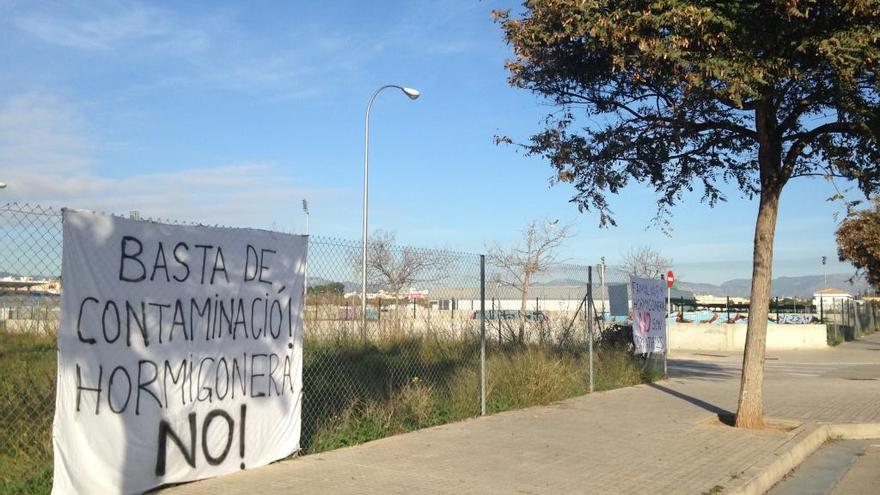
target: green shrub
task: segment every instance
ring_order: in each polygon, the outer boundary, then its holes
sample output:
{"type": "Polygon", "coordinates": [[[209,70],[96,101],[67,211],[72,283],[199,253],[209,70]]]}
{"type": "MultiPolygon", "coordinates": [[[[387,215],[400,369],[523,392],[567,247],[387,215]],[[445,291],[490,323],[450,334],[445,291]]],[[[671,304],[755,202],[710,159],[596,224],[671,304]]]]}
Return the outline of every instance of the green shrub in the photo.
{"type": "MultiPolygon", "coordinates": [[[[314,453],[357,444],[395,434],[477,416],[480,412],[480,370],[478,342],[473,340],[446,340],[430,337],[398,337],[365,343],[358,338],[309,340],[305,341],[303,379],[304,383],[302,444],[305,452],[314,453]]],[[[52,456],[51,431],[54,403],[56,355],[54,337],[0,334],[0,493],[45,493],[51,489],[52,456]]],[[[549,346],[520,345],[489,348],[487,356],[487,410],[491,413],[552,402],[587,393],[587,354],[579,347],[554,348],[549,346]]],[[[609,345],[597,347],[594,365],[596,391],[632,385],[659,377],[656,367],[646,366],[628,352],[625,345],[609,345]]]]}
{"type": "Polygon", "coordinates": [[[47,493],[51,490],[52,456],[52,439],[51,433],[54,410],[56,354],[54,337],[37,335],[0,333],[0,493],[20,494],[35,493],[47,493]]]}
{"type": "Polygon", "coordinates": [[[353,445],[384,437],[392,433],[392,412],[387,405],[376,402],[355,403],[343,411],[340,415],[331,417],[320,425],[311,440],[310,452],[320,452],[353,445]]]}
{"type": "Polygon", "coordinates": [[[492,355],[487,362],[488,375],[487,384],[487,412],[494,412],[536,405],[545,404],[586,393],[586,368],[583,360],[574,357],[553,354],[543,349],[531,347],[510,353],[492,355]]]}
{"type": "Polygon", "coordinates": [[[390,402],[393,412],[394,425],[396,430],[410,431],[445,423],[448,416],[445,409],[440,406],[440,402],[435,395],[434,391],[416,376],[410,383],[406,385],[394,396],[390,402]]]}

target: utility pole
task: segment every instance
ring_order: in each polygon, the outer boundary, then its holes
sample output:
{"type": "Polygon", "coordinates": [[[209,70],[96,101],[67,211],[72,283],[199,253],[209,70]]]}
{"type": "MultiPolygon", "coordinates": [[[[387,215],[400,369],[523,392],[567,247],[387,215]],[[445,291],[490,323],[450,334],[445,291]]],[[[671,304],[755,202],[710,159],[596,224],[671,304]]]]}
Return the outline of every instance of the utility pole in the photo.
{"type": "Polygon", "coordinates": [[[603,255],[600,259],[599,272],[601,291],[600,298],[601,296],[601,314],[604,322],[605,315],[606,311],[605,302],[607,298],[607,294],[605,278],[605,271],[606,269],[605,258],[603,255]]]}
{"type": "MultiPolygon", "coordinates": [[[[305,214],[305,234],[308,239],[309,233],[309,219],[310,213],[307,199],[302,199],[302,207],[305,214]]],[[[307,294],[308,279],[307,268],[307,263],[304,272],[304,294],[307,294]]]]}
{"type": "Polygon", "coordinates": [[[823,270],[824,284],[823,289],[828,288],[827,277],[827,270],[826,266],[827,262],[827,256],[822,256],[821,258],[821,262],[823,266],[823,270]]]}
{"type": "Polygon", "coordinates": [[[594,377],[593,348],[593,305],[592,282],[592,266],[588,266],[588,279],[586,305],[587,332],[588,342],[588,361],[589,369],[588,373],[589,377],[588,388],[589,393],[593,393],[594,389],[594,377]]]}

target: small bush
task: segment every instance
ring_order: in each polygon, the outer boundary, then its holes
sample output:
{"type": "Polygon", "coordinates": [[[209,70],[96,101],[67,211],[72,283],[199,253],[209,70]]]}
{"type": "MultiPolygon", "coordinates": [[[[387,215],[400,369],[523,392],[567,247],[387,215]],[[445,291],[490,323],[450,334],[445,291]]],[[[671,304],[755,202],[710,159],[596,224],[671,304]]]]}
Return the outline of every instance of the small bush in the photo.
{"type": "Polygon", "coordinates": [[[410,431],[444,423],[447,416],[435,396],[435,392],[416,377],[411,382],[403,387],[390,402],[394,412],[393,416],[395,429],[410,431]]]}
{"type": "Polygon", "coordinates": [[[487,411],[495,412],[535,405],[545,404],[586,393],[586,369],[583,365],[583,360],[563,355],[555,355],[543,349],[527,348],[521,351],[508,354],[496,354],[490,357],[487,363],[488,374],[487,385],[487,411]]]}
{"type": "Polygon", "coordinates": [[[54,410],[56,353],[54,336],[0,333],[0,493],[20,494],[35,493],[47,493],[51,490],[52,472],[52,446],[51,433],[54,410]]]}
{"type": "MultiPolygon", "coordinates": [[[[396,434],[477,416],[480,412],[480,369],[478,341],[472,340],[396,336],[366,343],[359,339],[314,339],[304,343],[304,388],[302,444],[305,452],[314,453],[345,447],[396,434]]],[[[52,457],[51,432],[54,398],[56,355],[54,338],[0,334],[0,455],[0,493],[45,493],[51,489],[52,457]]],[[[588,357],[582,344],[560,347],[521,344],[489,348],[487,356],[487,410],[491,413],[552,402],[587,393],[588,357]]],[[[596,390],[608,390],[657,378],[657,370],[633,357],[621,332],[606,334],[607,342],[597,344],[594,366],[596,390]]]]}
{"type": "Polygon", "coordinates": [[[387,405],[375,402],[353,404],[338,416],[333,416],[319,426],[312,439],[310,452],[320,452],[353,445],[384,437],[392,433],[392,420],[393,414],[387,405]]]}
{"type": "Polygon", "coordinates": [[[626,350],[621,348],[614,348],[610,349],[599,349],[596,353],[596,361],[594,365],[594,387],[596,391],[609,390],[629,386],[648,381],[654,381],[661,376],[652,374],[653,367],[641,368],[637,360],[626,350]]]}

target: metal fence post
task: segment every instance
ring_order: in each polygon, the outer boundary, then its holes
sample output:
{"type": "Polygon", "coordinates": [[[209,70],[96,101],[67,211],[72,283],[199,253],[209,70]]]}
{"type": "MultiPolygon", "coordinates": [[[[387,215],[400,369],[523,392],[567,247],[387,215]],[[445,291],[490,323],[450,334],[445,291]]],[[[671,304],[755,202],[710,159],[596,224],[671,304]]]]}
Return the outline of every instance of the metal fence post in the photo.
{"type": "Polygon", "coordinates": [[[481,366],[480,377],[480,389],[481,415],[486,415],[486,366],[485,347],[486,339],[485,322],[486,318],[485,311],[485,255],[480,255],[480,309],[481,313],[480,324],[480,362],[481,366]]]}
{"type": "Polygon", "coordinates": [[[848,310],[850,321],[850,325],[854,328],[854,332],[857,326],[855,308],[855,304],[854,300],[850,300],[848,304],[849,308],[849,312],[848,310]]]}
{"type": "Polygon", "coordinates": [[[730,298],[731,297],[727,296],[726,301],[726,305],[727,321],[729,324],[730,320],[730,298]]]}
{"type": "Polygon", "coordinates": [[[588,346],[589,376],[589,393],[594,392],[594,374],[593,351],[593,305],[592,282],[592,266],[588,266],[587,306],[587,324],[588,346]]]}
{"type": "Polygon", "coordinates": [[[775,301],[776,303],[776,314],[777,318],[776,319],[777,323],[780,323],[780,319],[779,318],[780,314],[779,313],[779,297],[777,296],[775,301]]]}
{"type": "Polygon", "coordinates": [[[875,305],[873,301],[869,301],[866,306],[868,319],[869,331],[872,332],[876,331],[876,324],[875,305]]]}

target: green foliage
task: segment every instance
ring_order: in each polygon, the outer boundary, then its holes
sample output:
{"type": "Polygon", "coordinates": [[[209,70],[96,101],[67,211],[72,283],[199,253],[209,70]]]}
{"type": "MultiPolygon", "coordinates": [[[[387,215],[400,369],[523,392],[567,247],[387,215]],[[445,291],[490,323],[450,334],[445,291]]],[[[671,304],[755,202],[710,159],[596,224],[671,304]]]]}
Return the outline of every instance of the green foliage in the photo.
{"type": "Polygon", "coordinates": [[[328,294],[339,295],[344,295],[344,284],[340,282],[331,282],[331,283],[315,285],[307,287],[307,293],[310,295],[328,294]]]}
{"type": "Polygon", "coordinates": [[[51,486],[52,460],[51,430],[54,410],[56,353],[54,337],[37,336],[28,334],[15,335],[0,332],[0,435],[0,493],[20,494],[35,493],[48,493],[51,486]]]}
{"type": "Polygon", "coordinates": [[[586,393],[586,368],[584,360],[572,356],[548,354],[545,349],[529,347],[520,351],[491,356],[487,364],[488,373],[487,386],[487,411],[494,412],[545,404],[586,393]]]}
{"type": "Polygon", "coordinates": [[[718,495],[722,493],[724,489],[724,487],[720,485],[714,485],[713,487],[706,491],[702,492],[702,495],[718,495]]]}
{"type": "Polygon", "coordinates": [[[858,270],[863,270],[869,283],[876,289],[880,289],[880,199],[876,199],[874,209],[855,211],[840,226],[836,232],[839,260],[852,263],[858,270]]]}
{"type": "MultiPolygon", "coordinates": [[[[312,453],[348,446],[398,433],[464,419],[479,415],[479,362],[472,362],[459,368],[441,383],[430,384],[421,378],[414,378],[387,398],[349,404],[341,413],[319,424],[307,450],[312,453]]],[[[536,346],[512,346],[490,352],[487,362],[487,412],[492,413],[550,403],[587,393],[587,356],[580,352],[565,351],[536,346]]],[[[595,390],[600,391],[629,386],[660,378],[657,369],[642,366],[625,347],[614,347],[596,352],[594,365],[596,372],[595,390]]],[[[434,355],[432,342],[422,341],[426,354],[434,355]]]]}
{"type": "Polygon", "coordinates": [[[658,194],[661,214],[678,201],[684,192],[699,188],[710,205],[724,198],[719,184],[730,181],[747,196],[763,191],[777,195],[789,178],[816,174],[854,179],[865,193],[873,193],[880,184],[880,84],[877,77],[880,60],[880,0],[783,0],[756,2],[732,2],[712,0],[537,0],[527,2],[521,16],[502,11],[495,13],[516,56],[507,64],[511,84],[543,96],[557,107],[547,118],[546,127],[522,147],[527,154],[545,157],[556,170],[555,181],[572,182],[578,194],[572,199],[583,209],[597,209],[602,223],[614,223],[605,194],[617,192],[632,180],[650,184],[658,194]]]}
{"type": "MultiPolygon", "coordinates": [[[[408,337],[385,338],[365,345],[361,339],[317,339],[306,342],[304,349],[303,448],[307,453],[316,453],[479,415],[479,349],[477,341],[408,337]]],[[[0,433],[0,493],[46,493],[51,489],[52,459],[51,430],[53,413],[56,358],[54,338],[0,333],[0,433]]],[[[520,345],[488,349],[487,404],[490,413],[553,402],[586,393],[587,357],[579,347],[561,348],[532,345],[520,345]]],[[[637,384],[651,378],[624,346],[608,342],[607,348],[599,349],[595,357],[596,390],[604,390],[637,384]]]]}
{"type": "Polygon", "coordinates": [[[353,445],[384,437],[392,433],[391,413],[384,404],[376,402],[354,404],[345,409],[339,416],[334,416],[322,424],[320,428],[311,441],[308,452],[320,452],[353,445]]]}
{"type": "MultiPolygon", "coordinates": [[[[534,92],[554,105],[542,130],[520,145],[526,154],[546,158],[556,172],[551,182],[571,182],[577,194],[570,200],[582,210],[596,209],[601,225],[615,225],[607,197],[633,182],[649,184],[658,195],[658,220],[667,224],[669,211],[686,193],[699,189],[710,207],[725,199],[721,186],[732,183],[746,197],[760,196],[754,239],[753,286],[737,426],[759,426],[762,421],[762,359],[778,204],[784,186],[791,178],[807,176],[838,177],[855,181],[861,191],[870,196],[880,189],[880,0],[779,0],[753,1],[687,0],[528,0],[522,13],[495,12],[508,42],[514,49],[514,59],[507,63],[510,84],[534,92]]],[[[509,137],[498,137],[499,142],[514,143],[509,137]]]]}

